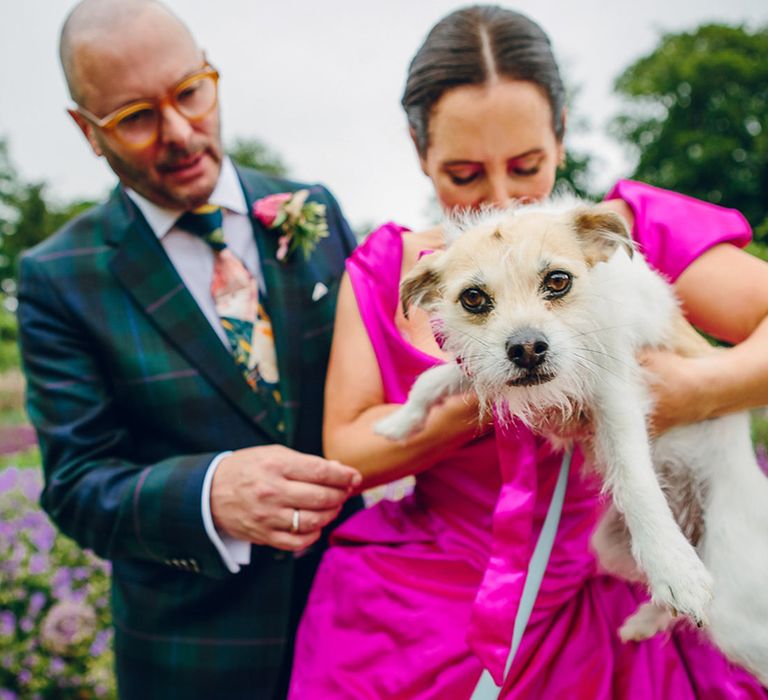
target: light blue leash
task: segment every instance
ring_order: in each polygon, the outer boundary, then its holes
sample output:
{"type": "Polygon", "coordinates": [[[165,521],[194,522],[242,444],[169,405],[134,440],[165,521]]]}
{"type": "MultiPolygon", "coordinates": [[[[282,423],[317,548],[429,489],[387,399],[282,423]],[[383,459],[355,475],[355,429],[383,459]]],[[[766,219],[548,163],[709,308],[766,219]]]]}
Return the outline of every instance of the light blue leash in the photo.
{"type": "MultiPolygon", "coordinates": [[[[508,675],[533,609],[549,559],[556,534],[562,510],[571,461],[571,451],[566,451],[563,457],[558,477],[542,528],[529,563],[527,574],[514,624],[512,641],[504,672],[504,679],[508,675]]],[[[496,685],[488,671],[484,670],[470,700],[497,700],[500,689],[496,685]]]]}

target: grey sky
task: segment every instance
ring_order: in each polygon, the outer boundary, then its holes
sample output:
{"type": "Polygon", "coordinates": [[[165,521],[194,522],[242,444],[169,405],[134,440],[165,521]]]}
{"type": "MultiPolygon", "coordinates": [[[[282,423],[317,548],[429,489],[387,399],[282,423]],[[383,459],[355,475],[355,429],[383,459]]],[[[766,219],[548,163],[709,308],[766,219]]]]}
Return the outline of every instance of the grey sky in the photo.
{"type": "MultiPolygon", "coordinates": [[[[426,224],[430,187],[418,167],[399,105],[407,64],[429,27],[446,13],[467,3],[450,0],[262,0],[258,3],[244,0],[168,0],[167,4],[187,23],[222,74],[222,103],[225,140],[240,136],[259,137],[283,157],[295,178],[323,182],[334,191],[353,224],[393,219],[415,228],[426,224]]],[[[573,138],[574,145],[587,147],[601,158],[596,180],[601,187],[625,173],[628,165],[620,149],[605,134],[605,123],[620,107],[611,94],[611,83],[624,67],[654,47],[661,32],[690,29],[705,21],[724,21],[755,26],[768,24],[768,4],[763,0],[641,0],[635,2],[595,0],[577,2],[522,0],[514,4],[501,3],[530,15],[550,34],[569,84],[581,87],[575,113],[591,120],[591,135],[573,138]]],[[[73,3],[66,0],[0,0],[0,134],[9,138],[12,158],[26,179],[47,179],[58,197],[100,197],[115,181],[105,164],[93,157],[63,109],[69,103],[57,59],[57,37],[62,21],[73,3]]]]}

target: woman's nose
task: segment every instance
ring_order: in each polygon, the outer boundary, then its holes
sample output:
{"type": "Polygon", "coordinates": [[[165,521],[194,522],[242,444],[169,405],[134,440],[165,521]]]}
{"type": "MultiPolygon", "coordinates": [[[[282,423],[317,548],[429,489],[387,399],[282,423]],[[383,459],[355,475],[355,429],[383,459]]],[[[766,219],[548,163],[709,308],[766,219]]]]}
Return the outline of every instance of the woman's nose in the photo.
{"type": "Polygon", "coordinates": [[[489,189],[485,203],[500,207],[506,207],[511,204],[515,197],[507,177],[503,177],[489,178],[489,189]]]}

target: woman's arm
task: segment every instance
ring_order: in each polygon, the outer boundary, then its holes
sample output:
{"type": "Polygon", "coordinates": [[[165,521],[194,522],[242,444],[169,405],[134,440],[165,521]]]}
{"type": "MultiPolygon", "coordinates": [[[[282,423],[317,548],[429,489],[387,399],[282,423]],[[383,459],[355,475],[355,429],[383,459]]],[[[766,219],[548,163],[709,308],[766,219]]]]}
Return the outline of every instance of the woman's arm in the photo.
{"type": "MultiPolygon", "coordinates": [[[[651,374],[655,406],[651,420],[655,431],[662,432],[674,426],[698,421],[732,412],[768,405],[768,264],[731,244],[723,243],[713,247],[696,259],[681,273],[674,286],[686,317],[693,325],[714,337],[732,344],[732,348],[700,358],[684,358],[670,352],[647,351],[642,354],[641,361],[651,374]]],[[[634,224],[634,213],[623,199],[612,199],[600,204],[624,216],[631,231],[634,224]]]]}
{"type": "Polygon", "coordinates": [[[768,405],[768,264],[729,244],[720,244],[707,251],[685,269],[676,282],[675,288],[686,316],[694,325],[712,336],[733,344],[731,348],[701,358],[682,358],[671,353],[650,352],[643,355],[643,362],[655,378],[653,388],[656,405],[653,418],[654,428],[660,432],[670,427],[742,410],[768,405]]]}
{"type": "Polygon", "coordinates": [[[326,384],[323,441],[326,456],[357,468],[363,476],[362,490],[426,469],[477,435],[481,429],[477,402],[469,397],[452,397],[431,411],[425,429],[406,441],[395,443],[373,433],[372,424],[397,408],[396,404],[386,404],[378,363],[361,317],[349,278],[345,275],[342,281],[338,299],[334,335],[326,384]]]}

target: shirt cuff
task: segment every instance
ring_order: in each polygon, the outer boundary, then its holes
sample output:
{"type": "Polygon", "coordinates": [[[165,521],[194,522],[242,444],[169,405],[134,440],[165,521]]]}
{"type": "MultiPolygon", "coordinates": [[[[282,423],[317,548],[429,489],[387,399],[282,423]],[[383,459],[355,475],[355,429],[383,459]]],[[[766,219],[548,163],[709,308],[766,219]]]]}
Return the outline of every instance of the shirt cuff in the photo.
{"type": "Polygon", "coordinates": [[[224,564],[231,573],[237,573],[240,569],[240,565],[246,565],[250,563],[251,551],[251,542],[226,535],[220,535],[216,529],[212,519],[210,504],[210,494],[213,477],[218,466],[223,458],[231,454],[231,450],[219,454],[212,460],[206,472],[202,488],[201,503],[202,516],[205,530],[209,538],[219,553],[224,564]]]}

